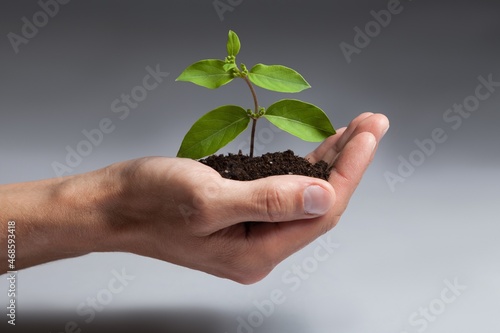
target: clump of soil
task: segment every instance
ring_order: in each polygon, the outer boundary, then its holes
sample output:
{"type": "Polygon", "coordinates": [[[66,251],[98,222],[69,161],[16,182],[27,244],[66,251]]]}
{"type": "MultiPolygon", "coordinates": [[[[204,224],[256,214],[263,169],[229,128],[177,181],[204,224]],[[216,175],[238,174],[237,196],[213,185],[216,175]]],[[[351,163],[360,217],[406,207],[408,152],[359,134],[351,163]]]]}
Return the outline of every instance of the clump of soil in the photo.
{"type": "Polygon", "coordinates": [[[311,164],[307,159],[295,155],[293,151],[289,150],[282,152],[268,153],[258,157],[250,157],[241,153],[241,150],[238,154],[218,155],[213,155],[199,161],[204,164],[211,167],[220,173],[222,177],[234,180],[247,181],[277,175],[300,175],[318,178],[328,180],[331,169],[326,162],[320,161],[315,164],[311,164]]]}

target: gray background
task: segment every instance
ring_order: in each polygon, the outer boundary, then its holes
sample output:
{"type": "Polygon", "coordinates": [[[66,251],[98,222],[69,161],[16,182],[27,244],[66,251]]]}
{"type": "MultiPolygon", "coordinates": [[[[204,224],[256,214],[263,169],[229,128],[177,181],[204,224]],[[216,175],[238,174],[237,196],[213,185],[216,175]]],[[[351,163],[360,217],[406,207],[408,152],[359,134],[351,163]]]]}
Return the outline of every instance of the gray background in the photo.
{"type": "MultiPolygon", "coordinates": [[[[293,266],[311,261],[317,242],[284,261],[263,281],[248,287],[170,264],[127,254],[97,254],[43,265],[18,272],[19,300],[18,321],[41,331],[61,332],[68,321],[75,321],[82,331],[145,329],[162,331],[237,332],[238,317],[247,318],[256,310],[254,303],[268,299],[272,290],[280,289],[287,299],[253,332],[391,332],[500,332],[500,256],[498,216],[499,190],[500,88],[455,130],[442,119],[445,111],[474,93],[480,75],[500,82],[500,4],[492,1],[401,1],[402,9],[348,65],[338,45],[342,42],[353,43],[354,27],[362,27],[373,19],[369,11],[387,9],[387,1],[246,1],[225,13],[221,21],[210,1],[70,1],[15,54],[6,35],[10,32],[20,34],[23,16],[31,19],[41,9],[37,1],[2,1],[0,8],[1,57],[0,92],[0,184],[56,177],[51,164],[55,161],[64,162],[68,145],[74,148],[85,138],[81,131],[96,128],[102,118],[110,118],[116,127],[70,174],[82,173],[122,160],[151,155],[175,156],[185,132],[200,115],[222,104],[240,104],[251,108],[250,96],[241,81],[214,91],[173,81],[187,65],[204,58],[223,58],[228,28],[237,31],[243,43],[238,61],[250,66],[258,62],[285,64],[300,71],[314,88],[293,96],[315,104],[326,110],[335,127],[342,127],[362,111],[381,112],[389,117],[392,125],[340,224],[325,236],[341,245],[293,291],[283,277],[293,266]],[[442,128],[448,137],[393,192],[383,176],[387,172],[397,173],[400,157],[407,159],[418,149],[414,141],[428,139],[435,128],[442,128]],[[142,83],[147,66],[156,67],[171,74],[123,121],[111,109],[112,102],[142,83]],[[80,303],[102,291],[113,276],[111,271],[123,269],[136,278],[89,322],[75,311],[80,303]],[[408,318],[422,307],[437,306],[447,279],[468,287],[426,327],[410,323],[408,318]]],[[[302,156],[316,146],[277,132],[267,141],[264,121],[258,125],[265,142],[258,153],[292,148],[302,156]]],[[[265,106],[282,97],[259,89],[260,103],[265,106]]],[[[230,152],[245,144],[248,132],[221,151],[230,152]]],[[[6,304],[6,282],[3,276],[0,285],[0,304],[6,304]]]]}

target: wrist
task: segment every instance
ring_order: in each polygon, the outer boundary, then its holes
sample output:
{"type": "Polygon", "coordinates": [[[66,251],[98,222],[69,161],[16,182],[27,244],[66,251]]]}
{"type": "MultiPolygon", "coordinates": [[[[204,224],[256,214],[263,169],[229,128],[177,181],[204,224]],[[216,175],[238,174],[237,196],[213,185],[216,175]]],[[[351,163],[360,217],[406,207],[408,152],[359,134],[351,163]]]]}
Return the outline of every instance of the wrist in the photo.
{"type": "Polygon", "coordinates": [[[61,207],[61,214],[55,219],[66,224],[67,228],[65,233],[69,239],[67,251],[75,251],[75,255],[83,255],[93,252],[102,252],[125,251],[128,235],[127,229],[121,219],[117,209],[122,200],[121,196],[123,184],[112,166],[95,171],[75,176],[63,181],[56,185],[55,196],[55,201],[58,207],[61,207]]]}
{"type": "Polygon", "coordinates": [[[119,184],[115,182],[113,174],[108,168],[85,174],[24,183],[5,185],[0,186],[0,200],[2,207],[0,214],[0,224],[4,230],[0,233],[4,239],[8,220],[16,221],[16,270],[43,263],[66,258],[81,256],[92,252],[121,251],[125,233],[113,220],[110,208],[117,199],[119,191],[119,184]]]}

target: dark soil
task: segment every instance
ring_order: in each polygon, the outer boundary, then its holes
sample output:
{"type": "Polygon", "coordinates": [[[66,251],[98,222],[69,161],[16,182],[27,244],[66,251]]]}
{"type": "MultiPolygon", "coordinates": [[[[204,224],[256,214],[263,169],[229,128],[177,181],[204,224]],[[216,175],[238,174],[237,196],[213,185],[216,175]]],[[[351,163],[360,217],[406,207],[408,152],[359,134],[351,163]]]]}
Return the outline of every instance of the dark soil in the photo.
{"type": "Polygon", "coordinates": [[[295,155],[293,151],[289,150],[284,152],[268,153],[258,157],[250,157],[241,153],[237,154],[219,155],[213,155],[199,161],[211,167],[220,173],[222,177],[235,180],[246,181],[277,175],[300,175],[313,177],[328,180],[331,169],[326,162],[322,161],[318,162],[314,165],[304,158],[295,155]]]}

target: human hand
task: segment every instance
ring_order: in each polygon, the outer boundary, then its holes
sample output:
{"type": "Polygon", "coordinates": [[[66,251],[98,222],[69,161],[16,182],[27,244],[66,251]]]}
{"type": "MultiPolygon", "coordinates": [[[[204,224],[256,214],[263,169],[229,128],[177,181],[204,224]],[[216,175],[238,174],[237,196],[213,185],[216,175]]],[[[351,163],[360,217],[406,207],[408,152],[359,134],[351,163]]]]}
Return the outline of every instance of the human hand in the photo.
{"type": "MultiPolygon", "coordinates": [[[[96,171],[74,176],[0,186],[0,202],[5,203],[0,212],[0,221],[16,221],[16,268],[20,269],[50,261],[83,255],[92,252],[116,251],[131,252],[199,270],[242,283],[253,283],[265,277],[278,263],[335,226],[346,208],[352,194],[373,157],[378,143],[389,126],[386,116],[367,113],[359,116],[307,156],[312,163],[323,159],[333,166],[329,182],[314,178],[299,176],[277,176],[246,182],[224,179],[214,170],[194,160],[175,158],[149,157],[118,163],[96,171]],[[263,222],[248,225],[247,221],[263,222]]],[[[2,227],[0,235],[5,240],[7,227],[2,227]]],[[[7,266],[2,264],[0,274],[8,271],[7,266]]],[[[7,263],[5,252],[0,257],[2,262],[7,263]]]]}
{"type": "Polygon", "coordinates": [[[246,182],[235,181],[222,178],[216,171],[198,162],[186,159],[153,157],[124,162],[111,166],[110,174],[120,174],[121,194],[109,208],[111,222],[129,231],[123,250],[192,268],[247,284],[255,282],[266,276],[278,263],[335,226],[346,208],[351,196],[372,159],[378,143],[389,126],[385,115],[365,113],[353,120],[347,128],[339,129],[337,134],[327,139],[314,151],[307,156],[313,164],[322,159],[333,166],[329,182],[302,176],[277,176],[246,182]],[[249,226],[245,221],[260,221],[249,226]]]}

